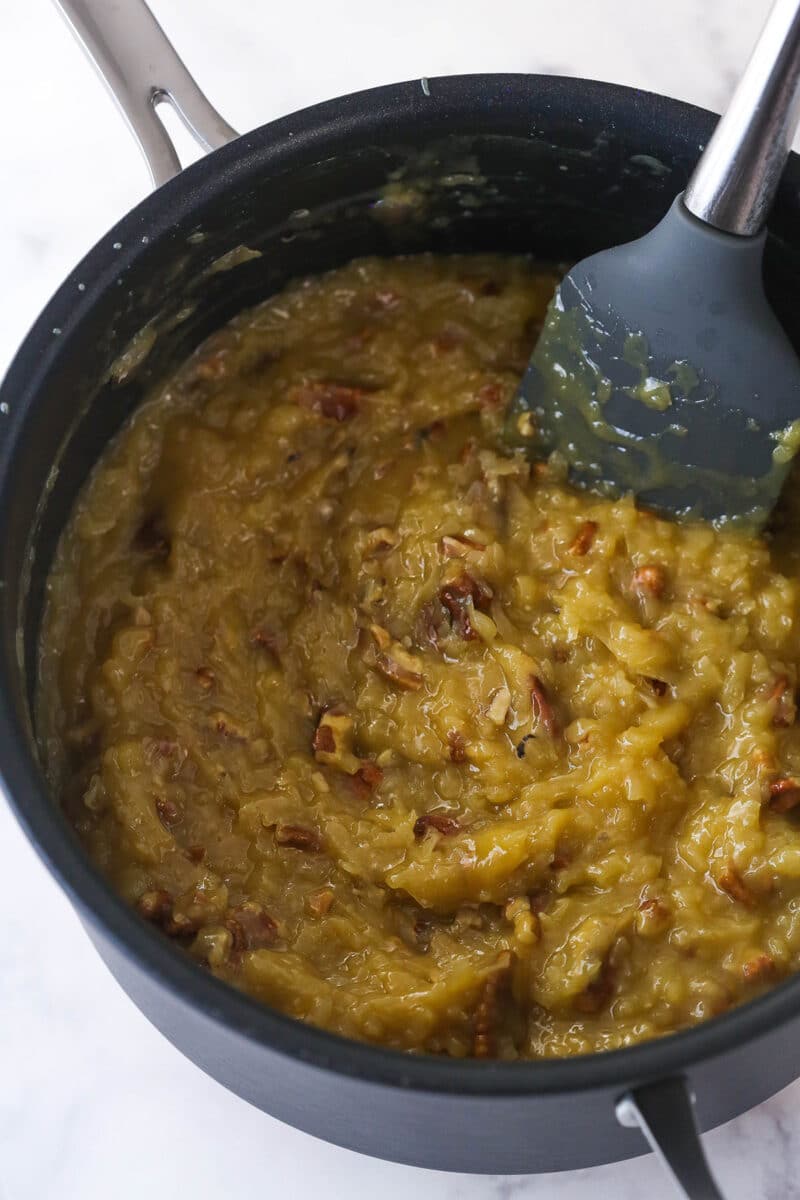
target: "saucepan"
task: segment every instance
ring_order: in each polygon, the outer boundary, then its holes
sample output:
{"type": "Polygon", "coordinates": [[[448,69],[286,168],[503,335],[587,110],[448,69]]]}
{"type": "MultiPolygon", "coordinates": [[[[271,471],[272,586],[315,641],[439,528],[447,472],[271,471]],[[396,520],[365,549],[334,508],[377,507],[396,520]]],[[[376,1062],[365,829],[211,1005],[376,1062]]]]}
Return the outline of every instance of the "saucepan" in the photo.
{"type": "MultiPolygon", "coordinates": [[[[294,277],[335,267],[356,256],[432,251],[527,251],[548,262],[569,261],[651,229],[683,186],[716,121],[712,114],[672,99],[588,80],[536,75],[475,75],[415,80],[338,98],[238,136],[205,99],[142,1],[61,0],[61,7],[100,68],[149,161],[156,190],[106,234],[64,282],[26,337],[0,390],[0,766],[6,796],[32,842],[74,905],[100,955],[133,1001],[178,1049],[231,1090],[286,1122],[343,1146],[404,1163],[469,1172],[521,1173],[592,1166],[657,1148],[691,1197],[718,1197],[697,1135],[755,1105],[800,1075],[800,978],[791,979],[761,998],[690,1030],[627,1049],[560,1060],[508,1063],[410,1056],[342,1039],[285,1017],[233,990],[175,951],[110,889],[88,860],[47,787],[37,755],[31,714],[36,682],[36,645],[48,566],[66,516],[99,453],[147,392],[211,332],[294,277]],[[156,108],[168,102],[209,155],[183,171],[156,108]]],[[[770,223],[766,273],[770,297],[793,339],[800,337],[800,159],[791,158],[770,223]]]]}

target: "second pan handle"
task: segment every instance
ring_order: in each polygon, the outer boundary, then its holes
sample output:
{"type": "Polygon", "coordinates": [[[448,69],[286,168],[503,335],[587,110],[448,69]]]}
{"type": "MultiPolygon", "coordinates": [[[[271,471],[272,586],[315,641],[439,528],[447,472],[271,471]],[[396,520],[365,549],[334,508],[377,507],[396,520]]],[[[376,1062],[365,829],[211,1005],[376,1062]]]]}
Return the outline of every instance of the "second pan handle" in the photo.
{"type": "Polygon", "coordinates": [[[694,1114],[692,1097],[685,1079],[676,1077],[638,1086],[620,1098],[616,1107],[617,1118],[624,1127],[639,1128],[675,1183],[679,1194],[687,1200],[724,1200],[710,1171],[701,1142],[694,1114]]]}
{"type": "Polygon", "coordinates": [[[106,84],[136,139],[148,164],[156,188],[181,171],[181,165],[169,135],[156,112],[156,106],[164,101],[170,104],[199,145],[207,151],[221,147],[239,135],[212,106],[194,80],[144,0],[54,0],[106,84]]]}

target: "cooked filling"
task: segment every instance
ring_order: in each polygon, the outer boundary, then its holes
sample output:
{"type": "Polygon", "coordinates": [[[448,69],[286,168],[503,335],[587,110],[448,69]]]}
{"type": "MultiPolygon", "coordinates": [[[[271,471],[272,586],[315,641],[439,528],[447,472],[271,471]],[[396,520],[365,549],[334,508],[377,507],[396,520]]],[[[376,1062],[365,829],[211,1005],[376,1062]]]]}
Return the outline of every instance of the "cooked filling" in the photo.
{"type": "Polygon", "coordinates": [[[407,1050],[508,1059],[564,1055],[620,1047],[705,1020],[769,987],[800,964],[800,732],[796,719],[799,546],[797,518],[785,510],[773,534],[761,539],[662,521],[629,501],[611,502],[570,490],[552,466],[533,466],[502,447],[503,414],[532,347],[555,278],[520,258],[369,260],[291,287],[218,333],[137,413],[98,464],[65,530],[53,569],[41,649],[40,738],[51,777],[92,859],[138,912],[214,974],[284,1012],[345,1035],[407,1050]]]}

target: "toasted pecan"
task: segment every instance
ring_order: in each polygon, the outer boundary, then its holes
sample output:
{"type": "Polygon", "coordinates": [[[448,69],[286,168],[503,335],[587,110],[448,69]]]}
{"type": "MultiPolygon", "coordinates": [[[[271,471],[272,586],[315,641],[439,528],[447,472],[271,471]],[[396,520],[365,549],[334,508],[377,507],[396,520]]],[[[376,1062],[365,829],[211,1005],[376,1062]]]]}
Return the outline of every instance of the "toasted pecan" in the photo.
{"type": "Polygon", "coordinates": [[[210,691],[213,687],[215,682],[215,676],[213,671],[209,668],[205,666],[201,666],[196,668],[194,673],[196,681],[201,689],[206,692],[210,691]]]}
{"type": "Polygon", "coordinates": [[[467,760],[466,747],[467,745],[465,735],[458,730],[452,729],[447,732],[447,739],[449,750],[449,756],[452,762],[457,763],[462,763],[467,760]]]}
{"type": "Polygon", "coordinates": [[[311,853],[319,853],[322,849],[322,839],[316,831],[300,826],[288,824],[280,824],[276,827],[274,837],[277,845],[288,847],[311,853]]]}
{"type": "Polygon", "coordinates": [[[334,382],[318,380],[309,382],[291,389],[290,399],[298,405],[322,416],[340,423],[352,418],[358,413],[365,391],[360,388],[334,382]]]}
{"type": "Polygon", "coordinates": [[[423,814],[416,819],[413,829],[414,836],[421,840],[431,828],[444,836],[451,836],[459,832],[461,827],[459,821],[441,812],[432,812],[423,814]]]}
{"type": "Polygon", "coordinates": [[[770,784],[768,806],[772,812],[781,814],[791,811],[800,803],[800,782],[792,778],[784,777],[775,780],[770,784]]]}
{"type": "Polygon", "coordinates": [[[423,662],[416,656],[412,655],[395,643],[387,652],[378,654],[375,661],[378,669],[383,676],[405,690],[418,691],[423,685],[423,676],[420,669],[423,662]]]}
{"type": "Polygon", "coordinates": [[[557,737],[560,732],[560,726],[554,710],[548,698],[544,685],[537,675],[531,675],[529,681],[533,717],[535,724],[540,724],[551,737],[557,737]]]}
{"type": "Polygon", "coordinates": [[[762,953],[744,963],[742,970],[743,977],[747,983],[758,983],[773,979],[777,972],[777,968],[774,959],[766,953],[762,953]]]}
{"type": "Polygon", "coordinates": [[[591,547],[595,537],[598,527],[598,522],[591,520],[587,520],[582,523],[568,549],[569,553],[576,556],[585,556],[591,547]]]}
{"type": "Polygon", "coordinates": [[[365,800],[369,798],[371,794],[379,785],[383,778],[383,770],[370,760],[365,760],[358,769],[350,778],[350,782],[354,791],[359,798],[365,800]]]}
{"type": "Polygon", "coordinates": [[[229,909],[224,920],[225,927],[232,935],[234,951],[240,952],[268,948],[277,940],[278,926],[274,919],[267,913],[261,905],[253,901],[246,901],[239,906],[229,909]]]}
{"type": "Polygon", "coordinates": [[[170,798],[166,796],[158,796],[155,801],[155,806],[157,814],[161,823],[168,829],[180,822],[182,814],[176,803],[170,798]]]}
{"type": "Polygon", "coordinates": [[[443,556],[450,559],[463,557],[471,552],[482,553],[486,548],[485,544],[464,535],[444,535],[440,540],[439,546],[443,556]]]}
{"type": "Polygon", "coordinates": [[[513,962],[513,954],[507,950],[501,953],[495,967],[484,983],[475,1015],[473,1039],[473,1055],[478,1058],[488,1058],[496,1055],[496,1030],[499,1014],[499,1003],[502,991],[508,986],[513,962]]]}
{"type": "Polygon", "coordinates": [[[747,886],[733,863],[729,862],[716,881],[719,887],[729,895],[732,899],[749,907],[754,904],[754,896],[747,886]]]}
{"type": "Polygon", "coordinates": [[[464,640],[476,640],[479,636],[470,619],[470,612],[474,608],[485,612],[493,593],[488,585],[465,572],[456,578],[444,584],[439,592],[439,599],[450,615],[454,631],[464,640]]]}
{"type": "Polygon", "coordinates": [[[646,564],[636,569],[633,573],[631,586],[636,593],[642,596],[650,596],[658,599],[663,595],[666,587],[667,578],[665,568],[659,564],[646,564]]]}
{"type": "Polygon", "coordinates": [[[773,726],[788,728],[795,724],[797,716],[797,706],[794,691],[789,679],[784,674],[776,677],[773,684],[767,689],[766,700],[773,705],[772,722],[773,726]]]}
{"type": "Polygon", "coordinates": [[[171,894],[163,889],[153,889],[144,892],[136,902],[136,907],[141,916],[148,920],[160,924],[171,915],[173,902],[171,894]]]}

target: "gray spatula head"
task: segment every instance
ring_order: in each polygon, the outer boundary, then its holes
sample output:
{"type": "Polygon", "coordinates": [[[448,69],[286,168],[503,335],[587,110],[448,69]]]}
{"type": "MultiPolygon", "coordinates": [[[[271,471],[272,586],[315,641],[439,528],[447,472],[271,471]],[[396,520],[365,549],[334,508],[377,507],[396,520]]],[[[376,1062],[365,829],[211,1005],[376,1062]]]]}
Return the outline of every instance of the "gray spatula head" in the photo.
{"type": "Polygon", "coordinates": [[[691,216],[679,196],[661,223],[644,238],[586,259],[573,268],[560,285],[510,416],[510,436],[537,458],[557,452],[567,464],[572,480],[610,494],[633,491],[644,505],[671,514],[760,525],[774,505],[800,438],[800,362],[766,300],[761,279],[764,233],[748,238],[721,232],[691,216]]]}

